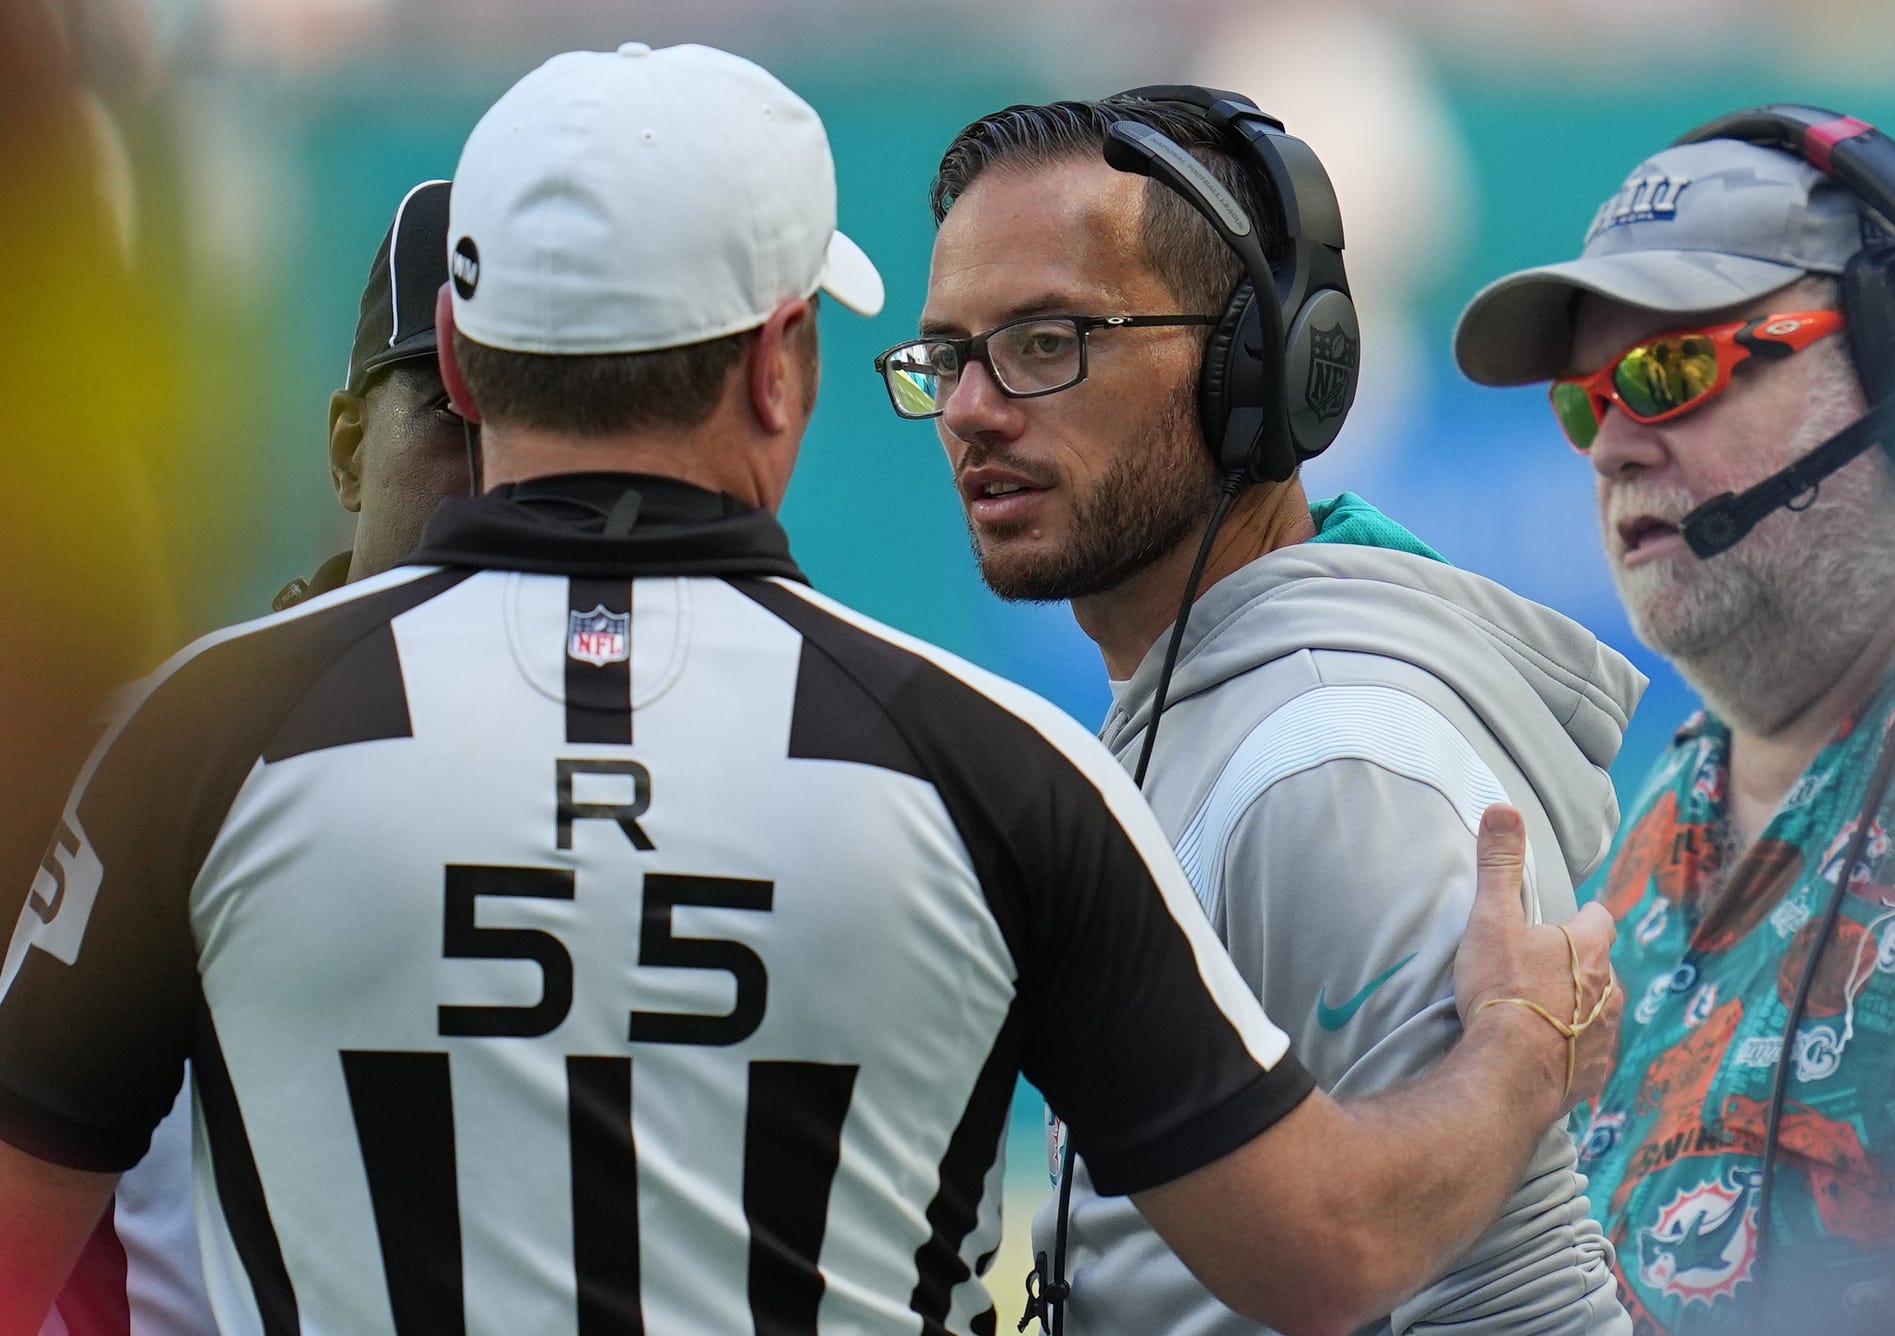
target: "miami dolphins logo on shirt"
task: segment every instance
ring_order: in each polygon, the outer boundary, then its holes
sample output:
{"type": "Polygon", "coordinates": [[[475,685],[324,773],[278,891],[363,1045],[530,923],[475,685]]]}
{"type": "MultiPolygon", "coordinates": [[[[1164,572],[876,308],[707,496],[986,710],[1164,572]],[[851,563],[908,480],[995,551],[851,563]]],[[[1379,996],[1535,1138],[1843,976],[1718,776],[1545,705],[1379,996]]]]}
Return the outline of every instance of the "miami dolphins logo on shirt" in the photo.
{"type": "MultiPolygon", "coordinates": [[[[1873,823],[1862,854],[1851,875],[1851,888],[1869,885],[1875,870],[1888,854],[1891,847],[1891,837],[1878,818],[1873,823]]],[[[1860,824],[1859,819],[1851,819],[1838,833],[1825,851],[1818,863],[1823,879],[1833,885],[1841,875],[1844,856],[1860,824]]]]}
{"type": "Polygon", "coordinates": [[[1700,803],[1717,804],[1723,800],[1726,780],[1726,770],[1720,758],[1716,756],[1707,748],[1702,754],[1691,785],[1691,796],[1700,803]]]}
{"type": "Polygon", "coordinates": [[[1798,1034],[1794,1049],[1797,1080],[1810,1084],[1830,1077],[1839,1069],[1846,1042],[1830,1024],[1808,1027],[1798,1034]]]}
{"type": "Polygon", "coordinates": [[[1627,1120],[1625,1112],[1620,1111],[1595,1113],[1578,1148],[1579,1158],[1584,1161],[1596,1158],[1610,1150],[1619,1140],[1627,1120]]]}
{"type": "Polygon", "coordinates": [[[1642,1025],[1648,1025],[1656,1016],[1659,1008],[1671,993],[1671,974],[1667,973],[1652,979],[1648,984],[1644,994],[1634,1010],[1635,1020],[1642,1025]]]}
{"type": "Polygon", "coordinates": [[[1735,1167],[1720,1177],[1680,1191],[1658,1213],[1654,1225],[1637,1232],[1639,1278],[1664,1296],[1681,1299],[1687,1308],[1695,1302],[1711,1307],[1716,1300],[1733,1296],[1737,1286],[1751,1279],[1758,1243],[1755,1197],[1762,1175],[1748,1168],[1735,1167]]]}

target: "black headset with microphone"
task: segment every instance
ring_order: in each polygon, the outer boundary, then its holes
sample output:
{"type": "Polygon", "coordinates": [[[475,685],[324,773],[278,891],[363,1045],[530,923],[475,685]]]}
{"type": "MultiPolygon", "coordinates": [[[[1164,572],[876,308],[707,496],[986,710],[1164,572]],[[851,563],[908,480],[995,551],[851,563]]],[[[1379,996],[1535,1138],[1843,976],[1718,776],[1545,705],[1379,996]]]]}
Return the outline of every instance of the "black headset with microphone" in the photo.
{"type": "Polygon", "coordinates": [[[1333,442],[1355,397],[1359,371],[1360,331],[1342,260],[1343,235],[1340,213],[1327,173],[1310,148],[1241,94],[1189,85],[1149,85],[1105,98],[1104,107],[1128,113],[1109,127],[1104,159],[1117,170],[1148,176],[1176,192],[1202,216],[1240,259],[1245,270],[1207,344],[1198,390],[1199,414],[1207,444],[1223,475],[1242,472],[1245,482],[1282,481],[1333,442]],[[1195,116],[1215,129],[1222,146],[1255,177],[1276,212],[1284,251],[1274,267],[1264,253],[1256,223],[1236,197],[1189,150],[1135,116],[1138,102],[1156,103],[1195,116]]]}
{"type": "MultiPolygon", "coordinates": [[[[1813,501],[1820,482],[1879,442],[1895,465],[1895,239],[1884,228],[1895,221],[1895,142],[1867,123],[1824,108],[1795,104],[1771,104],[1734,112],[1705,123],[1675,140],[1675,145],[1734,138],[1790,154],[1837,181],[1882,219],[1883,227],[1864,217],[1862,245],[1840,275],[1838,305],[1844,315],[1848,350],[1869,407],[1860,419],[1783,469],[1742,492],[1721,494],[1695,508],[1680,524],[1684,538],[1700,560],[1715,556],[1739,542],[1758,521],[1780,507],[1801,509],[1813,501]]],[[[1744,1331],[1763,1336],[1778,1275],[1769,1232],[1776,1166],[1781,1152],[1781,1122],[1796,1042],[1822,955],[1834,937],[1850,883],[1866,857],[1866,842],[1895,772],[1895,737],[1883,741],[1833,890],[1802,969],[1784,1024],[1766,1115],[1757,1194],[1758,1253],[1752,1282],[1761,1297],[1744,1331]]]]}
{"type": "MultiPolygon", "coordinates": [[[[1733,547],[1760,520],[1780,507],[1807,505],[1821,481],[1880,441],[1895,462],[1895,239],[1865,221],[1863,246],[1846,265],[1839,282],[1839,305],[1845,317],[1848,348],[1870,409],[1860,420],[1789,466],[1741,493],[1725,493],[1704,502],[1683,519],[1680,530],[1694,553],[1702,560],[1733,547]]],[[[1675,146],[1715,139],[1741,140],[1785,152],[1838,181],[1886,222],[1895,223],[1895,143],[1865,122],[1823,108],[1792,104],[1773,104],[1738,111],[1707,122],[1674,140],[1675,146]]]]}

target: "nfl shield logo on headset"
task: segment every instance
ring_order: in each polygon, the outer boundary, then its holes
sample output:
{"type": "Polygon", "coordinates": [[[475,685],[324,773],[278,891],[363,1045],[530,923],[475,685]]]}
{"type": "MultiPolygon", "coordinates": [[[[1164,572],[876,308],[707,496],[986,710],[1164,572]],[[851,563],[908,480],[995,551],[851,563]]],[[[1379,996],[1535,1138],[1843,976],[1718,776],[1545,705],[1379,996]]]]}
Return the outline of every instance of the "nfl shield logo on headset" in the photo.
{"type": "Polygon", "coordinates": [[[630,613],[611,613],[600,604],[588,612],[569,612],[568,656],[599,666],[628,659],[630,613]]]}
{"type": "Polygon", "coordinates": [[[1311,334],[1311,358],[1304,402],[1320,421],[1336,416],[1348,408],[1348,394],[1358,362],[1358,343],[1339,324],[1326,329],[1312,329],[1311,334]]]}

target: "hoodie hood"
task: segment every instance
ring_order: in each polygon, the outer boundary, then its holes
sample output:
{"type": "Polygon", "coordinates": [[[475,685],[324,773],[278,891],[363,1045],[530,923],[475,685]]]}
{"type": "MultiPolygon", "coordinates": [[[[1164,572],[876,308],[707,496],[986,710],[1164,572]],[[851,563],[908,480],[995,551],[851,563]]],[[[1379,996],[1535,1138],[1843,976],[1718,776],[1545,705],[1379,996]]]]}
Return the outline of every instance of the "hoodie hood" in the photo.
{"type": "MultiPolygon", "coordinates": [[[[1374,654],[1411,663],[1448,685],[1473,709],[1530,780],[1550,820],[1575,884],[1591,872],[1608,850],[1619,812],[1608,771],[1647,679],[1628,661],[1572,620],[1482,577],[1415,553],[1346,543],[1302,543],[1267,554],[1217,583],[1190,610],[1168,697],[1174,705],[1271,660],[1299,652],[1328,650],[1374,654]]],[[[1100,736],[1122,759],[1147,726],[1170,630],[1166,629],[1118,693],[1100,736]]]]}

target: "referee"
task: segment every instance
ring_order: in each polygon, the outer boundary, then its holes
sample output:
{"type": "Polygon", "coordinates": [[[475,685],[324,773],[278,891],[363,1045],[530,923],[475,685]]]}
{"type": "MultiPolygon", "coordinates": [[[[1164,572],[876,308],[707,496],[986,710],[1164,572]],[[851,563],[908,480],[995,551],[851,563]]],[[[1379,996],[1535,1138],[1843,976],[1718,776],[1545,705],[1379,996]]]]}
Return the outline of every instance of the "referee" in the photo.
{"type": "Polygon", "coordinates": [[[328,463],[337,499],[357,519],[351,548],[327,558],[309,577],[292,580],[274,597],[276,611],[398,565],[419,542],[426,518],[442,498],[469,494],[472,440],[467,422],[449,404],[439,369],[434,311],[437,292],[447,280],[446,235],[451,185],[445,180],[417,183],[402,198],[374,258],[362,295],[345,384],[330,395],[328,418],[328,463]]]}
{"type": "MultiPolygon", "coordinates": [[[[1070,1126],[1101,1192],[1130,1193],[1221,1297],[1285,1331],[1345,1331],[1435,1270],[1497,1211],[1542,1127],[1566,1104],[1567,1044],[1522,1008],[1479,1003],[1517,995],[1560,1013],[1604,991],[1609,930],[1595,913],[1577,919],[1577,966],[1556,930],[1523,924],[1519,835],[1499,808],[1484,839],[1482,887],[1460,971],[1468,1037],[1426,1083],[1346,1109],[1319,1093],[1221,952],[1157,826],[1115,760],[1052,706],[810,591],[775,520],[814,403],[817,289],[865,315],[881,306],[881,278],[836,226],[832,161],[815,113],[757,66],[713,49],[627,47],[557,57],[512,88],[473,130],[456,173],[449,232],[455,336],[442,361],[459,408],[484,420],[485,494],[444,504],[410,565],[194,646],[172,662],[88,764],[0,967],[0,1332],[34,1320],[108,1191],[195,1064],[206,1269],[220,1327],[242,1332],[995,1332],[997,1319],[976,1274],[999,1239],[997,1156],[1016,1075],[1024,1070],[1070,1126]]],[[[1608,1054],[1588,1034],[1575,1098],[1594,1086],[1608,1054]]]]}
{"type": "MultiPolygon", "coordinates": [[[[354,546],[326,560],[310,577],[293,580],[274,596],[277,611],[394,565],[417,543],[426,514],[444,497],[468,492],[467,432],[463,420],[448,406],[436,355],[435,295],[446,279],[447,181],[420,182],[403,196],[373,259],[364,288],[344,386],[330,396],[329,455],[338,500],[358,517],[354,546]]],[[[147,1153],[120,1177],[112,1202],[85,1244],[39,1336],[195,1336],[213,1327],[202,1275],[192,1197],[191,1099],[188,1076],[171,1110],[154,1130],[147,1153]]]]}

